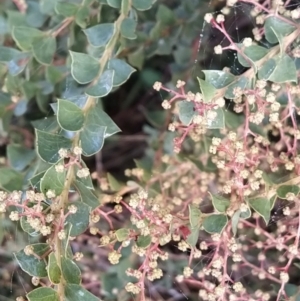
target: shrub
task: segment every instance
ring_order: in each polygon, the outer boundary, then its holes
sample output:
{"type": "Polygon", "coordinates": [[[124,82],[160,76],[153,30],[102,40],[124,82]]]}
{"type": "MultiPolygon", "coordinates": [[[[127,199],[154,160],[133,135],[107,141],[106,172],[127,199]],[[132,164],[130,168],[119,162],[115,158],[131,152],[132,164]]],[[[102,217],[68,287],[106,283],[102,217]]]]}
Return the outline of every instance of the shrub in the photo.
{"type": "MultiPolygon", "coordinates": [[[[31,237],[13,255],[20,268],[31,277],[31,286],[25,276],[26,297],[21,292],[16,300],[89,300],[127,300],[131,297],[145,300],[182,297],[196,300],[299,300],[298,280],[300,223],[299,216],[300,169],[298,116],[300,112],[299,63],[300,7],[290,1],[275,1],[229,0],[221,12],[204,14],[204,27],[198,24],[200,4],[195,1],[174,4],[176,9],[151,0],[134,0],[32,1],[17,0],[1,4],[8,11],[1,17],[3,38],[0,53],[2,86],[0,107],[2,144],[7,147],[0,171],[0,210],[6,230],[12,228],[11,221],[17,221],[24,236],[31,237]],[[106,139],[109,143],[121,130],[105,111],[105,99],[114,94],[120,98],[114,105],[122,111],[120,87],[135,73],[139,69],[161,99],[162,109],[144,113],[152,126],[144,126],[148,146],[143,158],[135,161],[137,167],[125,169],[126,180],[93,167],[88,158],[96,155],[97,164],[102,163],[99,154],[106,139]],[[198,65],[198,44],[209,43],[204,35],[206,27],[212,27],[216,35],[222,35],[224,42],[214,47],[215,55],[222,55],[229,50],[236,54],[241,72],[234,72],[233,61],[225,68],[196,71],[190,77],[183,74],[198,65]],[[252,36],[235,41],[226,22],[242,3],[255,20],[252,36]],[[175,60],[171,82],[156,80],[157,75],[145,70],[143,63],[155,55],[171,55],[175,60]],[[199,25],[200,39],[195,39],[193,27],[199,25]],[[196,53],[188,49],[192,42],[196,53]]],[[[10,250],[7,242],[2,237],[4,250],[10,250]]]]}

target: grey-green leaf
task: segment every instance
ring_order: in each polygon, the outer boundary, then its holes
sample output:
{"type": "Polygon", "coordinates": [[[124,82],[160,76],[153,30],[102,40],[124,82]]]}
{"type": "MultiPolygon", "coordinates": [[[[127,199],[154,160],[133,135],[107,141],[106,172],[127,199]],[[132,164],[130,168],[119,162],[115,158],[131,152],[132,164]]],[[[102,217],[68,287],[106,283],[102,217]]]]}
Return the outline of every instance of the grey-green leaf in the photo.
{"type": "Polygon", "coordinates": [[[77,180],[74,184],[81,197],[81,201],[87,205],[93,210],[98,207],[99,207],[100,203],[98,199],[95,194],[82,183],[78,181],[77,180]]]}
{"type": "Polygon", "coordinates": [[[137,23],[134,19],[130,18],[126,18],[122,21],[120,31],[122,36],[128,39],[134,39],[138,36],[135,34],[137,23]]]}
{"type": "Polygon", "coordinates": [[[66,149],[70,149],[72,145],[72,141],[60,135],[58,135],[38,130],[36,130],[36,136],[37,138],[36,143],[37,151],[42,160],[43,160],[49,163],[56,163],[60,158],[58,151],[62,148],[66,149]]]}
{"type": "Polygon", "coordinates": [[[7,155],[9,163],[15,170],[20,171],[24,170],[24,168],[30,164],[35,157],[35,151],[31,149],[26,148],[20,145],[12,144],[11,144],[7,146],[7,155]]]}
{"type": "MultiPolygon", "coordinates": [[[[35,256],[33,255],[29,255],[29,256],[25,254],[24,250],[22,250],[14,254],[22,270],[29,274],[29,275],[39,277],[45,277],[47,276],[46,263],[44,259],[39,259],[35,256]]],[[[47,252],[48,252],[50,248],[48,244],[44,243],[38,243],[32,245],[33,247],[34,253],[38,255],[39,256],[43,256],[47,252]]]]}
{"type": "Polygon", "coordinates": [[[191,123],[195,114],[196,114],[194,108],[194,103],[192,102],[184,101],[180,101],[178,102],[179,114],[179,118],[182,123],[187,126],[191,123]]]}
{"type": "Polygon", "coordinates": [[[43,37],[38,37],[33,40],[32,45],[32,49],[35,59],[42,64],[48,65],[51,63],[56,50],[56,40],[54,37],[50,36],[41,36],[43,37]]]}
{"type": "Polygon", "coordinates": [[[62,99],[58,99],[57,120],[60,126],[64,129],[68,131],[78,131],[83,127],[84,121],[84,116],[83,112],[77,105],[70,101],[62,99]]]}
{"type": "Polygon", "coordinates": [[[238,80],[228,86],[227,91],[226,89],[225,97],[229,99],[233,99],[236,98],[234,92],[236,88],[240,88],[243,91],[246,87],[248,83],[248,78],[244,77],[246,76],[241,76],[238,80]]]}
{"type": "Polygon", "coordinates": [[[71,68],[71,73],[73,77],[77,82],[81,84],[85,84],[90,82],[95,79],[98,74],[100,70],[100,64],[98,60],[87,54],[70,51],[71,59],[72,59],[71,68]]]}
{"type": "Polygon", "coordinates": [[[197,77],[201,90],[203,97],[204,102],[207,103],[211,101],[214,96],[216,92],[216,88],[210,83],[207,81],[205,81],[197,77]]]}
{"type": "Polygon", "coordinates": [[[205,80],[215,87],[217,89],[219,89],[227,86],[232,83],[235,79],[235,76],[228,72],[221,71],[217,70],[204,70],[202,71],[205,75],[205,80]]]}
{"type": "Polygon", "coordinates": [[[123,83],[127,81],[127,80],[133,72],[137,71],[124,61],[119,59],[112,59],[110,60],[109,60],[107,69],[109,69],[114,70],[113,85],[114,87],[122,85],[123,83]]]}
{"type": "Polygon", "coordinates": [[[150,9],[152,5],[157,1],[155,0],[132,0],[132,5],[138,10],[142,11],[150,9]]]}
{"type": "Polygon", "coordinates": [[[12,35],[12,36],[19,48],[20,48],[25,51],[27,51],[31,50],[32,46],[32,44],[35,38],[39,38],[43,36],[43,32],[34,28],[30,27],[18,26],[14,27],[13,26],[12,35]]]}
{"type": "Polygon", "coordinates": [[[78,10],[78,5],[71,3],[66,2],[58,1],[55,6],[55,10],[57,13],[58,14],[66,17],[70,17],[75,16],[78,10]]]}
{"type": "Polygon", "coordinates": [[[116,236],[118,241],[121,242],[127,239],[129,235],[130,231],[129,233],[129,229],[123,228],[119,228],[121,229],[118,229],[115,233],[116,236]]]}
{"type": "Polygon", "coordinates": [[[191,229],[194,229],[195,227],[199,227],[199,225],[201,213],[200,209],[197,206],[193,205],[189,205],[189,218],[191,229]]]}
{"type": "Polygon", "coordinates": [[[270,219],[271,207],[271,201],[266,198],[253,198],[248,200],[248,203],[252,209],[253,209],[261,216],[262,216],[267,225],[270,219]]]}
{"type": "Polygon", "coordinates": [[[40,287],[33,290],[26,295],[29,301],[59,301],[60,299],[60,298],[56,290],[53,289],[48,287],[40,287]]]}
{"type": "Polygon", "coordinates": [[[81,272],[79,268],[74,261],[68,258],[64,257],[62,257],[61,260],[61,269],[63,277],[67,283],[78,284],[80,284],[81,280],[81,272]]]}
{"type": "Polygon", "coordinates": [[[114,70],[105,70],[101,75],[97,81],[93,86],[87,88],[85,92],[88,95],[94,97],[103,97],[109,94],[111,91],[113,87],[113,80],[115,72],[114,70]]]}
{"type": "Polygon", "coordinates": [[[146,248],[150,245],[152,240],[150,235],[144,236],[145,235],[140,235],[137,240],[136,243],[136,245],[140,248],[146,248]]]}
{"type": "Polygon", "coordinates": [[[72,226],[70,233],[70,236],[75,237],[83,233],[87,228],[89,224],[89,221],[90,207],[84,203],[80,202],[76,201],[78,202],[72,202],[72,206],[73,205],[77,207],[77,209],[76,213],[68,215],[66,219],[66,222],[70,223],[72,226]]]}
{"type": "Polygon", "coordinates": [[[56,284],[60,283],[61,275],[61,271],[57,263],[57,261],[54,253],[53,252],[49,255],[48,260],[47,270],[49,279],[53,284],[56,284]]]}
{"type": "Polygon", "coordinates": [[[277,188],[276,192],[279,198],[280,197],[282,199],[287,199],[288,194],[294,194],[296,196],[298,195],[300,191],[300,187],[296,185],[282,185],[277,188]]]}
{"type": "Polygon", "coordinates": [[[84,155],[89,156],[94,154],[98,152],[102,147],[104,142],[104,138],[108,137],[120,131],[120,130],[117,126],[106,113],[102,109],[101,104],[99,101],[95,106],[90,109],[85,117],[85,120],[83,129],[80,133],[80,138],[83,151],[84,155]]]}
{"type": "Polygon", "coordinates": [[[62,158],[57,164],[50,167],[46,172],[40,182],[40,189],[45,195],[49,189],[50,190],[54,191],[56,196],[60,195],[64,189],[64,185],[66,177],[66,169],[62,172],[57,172],[55,168],[58,164],[64,164],[62,158]]]}
{"type": "Polygon", "coordinates": [[[101,301],[101,300],[82,287],[81,285],[73,284],[66,284],[65,289],[65,297],[66,301],[101,301]]]}
{"type": "Polygon", "coordinates": [[[204,220],[202,224],[204,229],[209,233],[221,233],[226,226],[228,222],[227,216],[222,214],[213,214],[208,216],[204,219],[204,220]]]}
{"type": "Polygon", "coordinates": [[[264,25],[265,36],[268,41],[268,42],[273,43],[273,44],[278,42],[278,38],[275,33],[277,33],[283,37],[288,35],[292,33],[296,28],[296,27],[275,16],[271,16],[267,18],[266,19],[264,25]]]}
{"type": "MultiPolygon", "coordinates": [[[[261,46],[255,45],[251,45],[248,47],[244,47],[243,52],[246,57],[252,62],[254,62],[258,61],[264,57],[270,51],[266,48],[261,46]]],[[[245,67],[249,67],[253,66],[239,53],[238,54],[238,59],[241,65],[242,65],[245,67]]],[[[239,44],[240,48],[244,44],[239,44]]]]}
{"type": "Polygon", "coordinates": [[[84,31],[88,39],[89,43],[96,47],[105,47],[110,40],[113,35],[114,31],[114,24],[112,23],[102,23],[86,29],[84,31]]]}
{"type": "Polygon", "coordinates": [[[220,195],[214,194],[209,193],[210,196],[212,200],[212,204],[213,204],[215,210],[221,213],[225,213],[228,208],[230,204],[230,200],[229,200],[225,198],[220,195]]]}

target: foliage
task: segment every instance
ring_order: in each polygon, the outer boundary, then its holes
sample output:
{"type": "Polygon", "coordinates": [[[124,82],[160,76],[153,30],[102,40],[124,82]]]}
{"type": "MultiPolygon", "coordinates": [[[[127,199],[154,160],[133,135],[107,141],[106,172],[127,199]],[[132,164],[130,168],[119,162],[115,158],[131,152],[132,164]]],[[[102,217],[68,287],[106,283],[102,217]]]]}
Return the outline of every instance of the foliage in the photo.
{"type": "MultiPolygon", "coordinates": [[[[299,219],[300,165],[298,116],[300,112],[299,65],[300,51],[300,8],[280,1],[228,0],[226,5],[218,15],[205,14],[204,23],[223,36],[227,44],[213,47],[216,55],[233,50],[243,71],[237,74],[230,68],[199,71],[201,64],[196,64],[198,47],[206,38],[195,39],[194,32],[200,33],[203,28],[194,26],[204,13],[198,1],[186,1],[167,5],[167,1],[143,0],[93,0],[51,1],[15,0],[1,3],[1,17],[0,76],[3,83],[0,92],[1,141],[7,151],[0,168],[0,211],[7,228],[0,229],[0,240],[7,251],[5,230],[12,227],[11,221],[20,221],[20,232],[29,237],[20,249],[13,251],[13,258],[23,272],[32,278],[25,297],[18,296],[17,301],[100,300],[129,300],[132,294],[144,301],[151,290],[150,283],[157,285],[157,296],[173,297],[171,286],[184,284],[185,294],[192,300],[268,300],[272,298],[300,298],[297,278],[300,223],[299,219]],[[112,143],[114,137],[122,139],[121,128],[106,112],[106,99],[121,97],[114,104],[120,111],[133,101],[129,97],[121,104],[122,89],[128,82],[137,80],[138,70],[144,86],[151,86],[163,97],[161,110],[146,108],[143,113],[150,125],[144,127],[148,147],[143,157],[135,161],[136,167],[125,170],[125,178],[94,168],[90,160],[95,157],[97,165],[102,165],[101,153],[105,144],[112,143]],[[241,2],[247,6],[256,21],[252,38],[246,37],[241,41],[234,41],[226,26],[226,19],[241,2]],[[163,83],[145,67],[146,62],[157,55],[171,56],[174,60],[171,82],[163,83]],[[192,66],[197,66],[192,78],[186,77],[192,66]],[[284,219],[274,220],[273,212],[280,212],[284,219]],[[190,48],[191,44],[196,45],[196,58],[190,48]],[[178,251],[171,249],[175,243],[178,251]]],[[[126,114],[127,123],[134,116],[126,114]]]]}

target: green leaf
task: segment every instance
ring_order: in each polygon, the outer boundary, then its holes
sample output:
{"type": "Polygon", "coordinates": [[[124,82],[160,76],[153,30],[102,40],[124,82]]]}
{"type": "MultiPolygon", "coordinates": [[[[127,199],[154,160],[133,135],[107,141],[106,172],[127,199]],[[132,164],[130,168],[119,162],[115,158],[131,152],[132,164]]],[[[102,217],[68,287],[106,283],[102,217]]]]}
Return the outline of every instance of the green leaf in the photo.
{"type": "Polygon", "coordinates": [[[241,218],[246,219],[247,219],[251,217],[251,211],[249,207],[248,207],[246,211],[245,212],[241,212],[240,215],[241,218]]]}
{"type": "Polygon", "coordinates": [[[296,28],[296,27],[286,22],[285,21],[274,16],[269,16],[271,17],[266,18],[264,25],[264,30],[267,41],[273,44],[279,42],[278,39],[278,35],[284,37],[292,33],[296,28]]]}
{"type": "Polygon", "coordinates": [[[241,90],[244,90],[246,87],[248,83],[248,79],[246,77],[242,76],[240,77],[239,77],[237,81],[236,81],[230,85],[228,87],[225,94],[225,98],[232,99],[236,98],[236,96],[234,94],[234,90],[237,88],[241,88],[241,90]]]}
{"type": "Polygon", "coordinates": [[[132,0],[132,5],[133,5],[135,9],[142,11],[150,9],[152,5],[157,1],[155,0],[132,0]]]}
{"type": "Polygon", "coordinates": [[[79,268],[74,261],[68,258],[64,257],[62,257],[61,260],[61,269],[63,277],[66,282],[66,283],[79,284],[80,284],[81,280],[81,272],[79,268]]]}
{"type": "Polygon", "coordinates": [[[40,235],[40,232],[37,231],[33,228],[31,226],[28,222],[27,219],[27,217],[22,216],[20,220],[20,224],[23,231],[29,234],[30,236],[35,237],[40,235]]]}
{"type": "Polygon", "coordinates": [[[7,146],[7,156],[9,163],[11,167],[18,171],[21,171],[25,169],[32,161],[35,157],[35,151],[31,149],[26,148],[20,145],[12,144],[11,144],[7,146]]]}
{"type": "Polygon", "coordinates": [[[105,47],[108,43],[112,37],[114,32],[114,24],[112,23],[102,23],[86,29],[84,31],[90,44],[96,47],[105,47]]]}
{"type": "Polygon", "coordinates": [[[136,243],[136,245],[140,248],[146,248],[150,245],[152,240],[150,235],[144,236],[145,235],[140,235],[137,240],[136,243]]]}
{"type": "Polygon", "coordinates": [[[87,54],[70,51],[71,59],[72,60],[71,67],[71,73],[73,77],[77,82],[81,84],[85,84],[90,82],[94,79],[95,79],[98,74],[100,70],[100,65],[98,60],[87,54]]]}
{"type": "Polygon", "coordinates": [[[235,130],[243,124],[244,122],[245,117],[242,115],[234,113],[228,110],[225,110],[224,113],[225,123],[226,127],[230,129],[231,130],[235,130]]]}
{"type": "Polygon", "coordinates": [[[90,12],[89,7],[85,6],[80,6],[77,12],[76,13],[75,20],[77,25],[81,27],[81,28],[85,28],[87,26],[90,14],[90,12]]]}
{"type": "Polygon", "coordinates": [[[226,226],[228,222],[227,216],[222,214],[213,214],[208,216],[204,219],[204,220],[202,224],[206,232],[211,233],[221,233],[226,226]]]}
{"type": "Polygon", "coordinates": [[[209,193],[210,197],[211,197],[213,206],[215,210],[221,213],[225,213],[228,208],[230,205],[230,200],[229,200],[225,198],[220,195],[216,195],[209,193]]]}
{"type": "Polygon", "coordinates": [[[12,36],[18,47],[25,51],[27,51],[31,50],[32,44],[34,40],[34,39],[43,37],[43,32],[34,28],[30,27],[18,26],[14,27],[13,26],[12,35],[12,36]]]}
{"type": "Polygon", "coordinates": [[[127,81],[131,74],[136,71],[136,70],[124,61],[119,59],[113,59],[109,60],[107,69],[110,69],[115,71],[113,81],[113,85],[114,87],[122,85],[123,83],[127,81]]]}
{"type": "Polygon", "coordinates": [[[224,112],[222,108],[218,108],[216,109],[211,110],[215,112],[216,112],[216,116],[214,120],[210,120],[207,125],[207,128],[212,129],[217,129],[224,128],[225,124],[224,112]]]}
{"type": "Polygon", "coordinates": [[[130,232],[129,229],[123,228],[119,228],[121,229],[118,229],[115,233],[116,236],[118,241],[121,242],[127,239],[129,235],[130,232]]]}
{"type": "Polygon", "coordinates": [[[26,295],[29,301],[59,301],[60,299],[59,295],[58,294],[54,289],[47,287],[40,287],[33,290],[26,295]]]}
{"type": "Polygon", "coordinates": [[[293,82],[297,83],[297,71],[294,60],[289,56],[285,54],[276,58],[275,57],[276,66],[275,68],[268,78],[268,80],[277,83],[293,82]]]}
{"type": "Polygon", "coordinates": [[[134,39],[138,36],[135,34],[137,23],[134,19],[130,18],[126,18],[122,21],[121,25],[120,30],[122,36],[128,39],[134,39]]]}
{"type": "Polygon", "coordinates": [[[59,67],[61,66],[57,66],[49,65],[51,66],[47,66],[45,76],[47,81],[48,81],[54,85],[55,84],[61,81],[64,77],[64,68],[59,67]]]}
{"type": "Polygon", "coordinates": [[[65,181],[66,177],[66,169],[62,172],[57,172],[55,168],[58,164],[64,164],[64,159],[59,160],[56,165],[54,165],[48,169],[41,180],[40,185],[40,189],[46,196],[47,190],[51,190],[55,191],[55,195],[57,196],[61,194],[64,188],[65,181]]]}
{"type": "Polygon", "coordinates": [[[42,171],[44,172],[41,172],[37,174],[31,178],[29,180],[32,187],[33,188],[40,192],[40,182],[44,175],[46,171],[42,171]]]}
{"type": "Polygon", "coordinates": [[[35,59],[42,64],[48,65],[51,64],[54,55],[56,51],[56,41],[54,37],[50,36],[45,36],[41,37],[38,37],[33,40],[32,45],[32,49],[35,59]]]}
{"type": "Polygon", "coordinates": [[[85,232],[88,227],[89,223],[89,221],[90,207],[84,203],[76,201],[77,202],[72,202],[72,205],[76,205],[77,209],[76,213],[68,215],[65,221],[71,224],[72,226],[70,233],[70,236],[75,237],[85,232]]]}
{"type": "Polygon", "coordinates": [[[193,229],[197,227],[199,227],[199,225],[201,213],[200,209],[197,206],[193,205],[189,205],[189,218],[191,229],[193,229]]]}
{"type": "Polygon", "coordinates": [[[101,102],[97,102],[95,106],[90,109],[85,117],[85,120],[83,129],[80,133],[80,138],[84,156],[85,155],[88,156],[95,154],[102,148],[104,142],[104,138],[108,137],[120,131],[120,130],[107,114],[102,110],[101,102]]]}
{"type": "Polygon", "coordinates": [[[9,71],[9,73],[13,76],[15,76],[22,72],[25,68],[30,57],[30,54],[26,52],[21,52],[16,49],[8,47],[0,46],[0,62],[4,62],[9,71]]]}
{"type": "Polygon", "coordinates": [[[200,228],[199,226],[191,229],[191,233],[188,235],[186,240],[188,244],[192,247],[195,247],[198,241],[199,237],[200,228]]]}
{"type": "Polygon", "coordinates": [[[298,195],[300,191],[300,187],[295,185],[281,185],[281,186],[277,188],[276,192],[279,198],[280,197],[282,199],[287,199],[287,195],[288,193],[292,193],[296,196],[298,195]]]}
{"type": "Polygon", "coordinates": [[[273,59],[269,59],[259,68],[258,73],[258,79],[261,79],[268,80],[268,79],[275,69],[276,67],[276,61],[273,59]]]}
{"type": "Polygon", "coordinates": [[[60,126],[64,129],[68,131],[78,131],[83,127],[84,121],[84,116],[83,112],[77,105],[70,101],[62,99],[58,99],[57,120],[60,126]]]}
{"type": "Polygon", "coordinates": [[[207,103],[211,101],[214,96],[216,92],[216,88],[210,83],[201,79],[198,77],[197,77],[200,87],[203,97],[205,103],[207,103]]]}
{"type": "MultiPolygon", "coordinates": [[[[31,276],[42,277],[46,277],[47,275],[46,267],[46,263],[44,259],[38,259],[36,256],[32,255],[27,256],[23,250],[20,251],[14,254],[14,255],[20,266],[22,270],[29,274],[31,276]]],[[[42,256],[46,254],[50,249],[49,245],[45,243],[39,243],[35,244],[32,244],[34,251],[34,253],[41,257],[42,256]]]]}
{"type": "Polygon", "coordinates": [[[87,88],[85,92],[88,95],[94,97],[103,97],[109,94],[111,91],[113,87],[113,80],[115,72],[114,70],[105,70],[98,79],[96,83],[92,86],[87,88]]]}
{"type": "Polygon", "coordinates": [[[76,176],[76,181],[77,181],[83,184],[85,187],[89,189],[94,190],[94,186],[92,181],[90,173],[87,177],[85,177],[79,178],[77,175],[77,171],[82,168],[87,168],[87,166],[83,160],[80,161],[81,168],[77,165],[74,166],[74,168],[76,176]]]}
{"type": "Polygon", "coordinates": [[[112,7],[115,8],[121,8],[121,4],[122,0],[107,0],[107,4],[112,7]]]}
{"type": "Polygon", "coordinates": [[[271,207],[271,201],[265,198],[254,198],[248,200],[248,203],[252,209],[253,209],[261,216],[262,216],[266,224],[268,224],[270,219],[271,207]]]}
{"type": "Polygon", "coordinates": [[[81,201],[87,205],[93,210],[100,206],[100,203],[98,199],[91,190],[87,188],[84,184],[78,181],[77,180],[74,184],[77,190],[81,197],[81,201]]]}
{"type": "Polygon", "coordinates": [[[174,24],[175,20],[176,22],[176,17],[173,10],[162,4],[160,4],[157,11],[156,16],[156,20],[162,24],[167,26],[170,25],[174,24]]]}
{"type": "Polygon", "coordinates": [[[55,6],[55,9],[56,13],[65,17],[70,17],[75,16],[79,7],[75,4],[66,2],[62,2],[58,1],[55,6]]]}
{"type": "Polygon", "coordinates": [[[88,291],[84,289],[81,285],[73,284],[66,284],[65,289],[65,297],[66,301],[102,301],[88,291]]]}
{"type": "Polygon", "coordinates": [[[139,47],[138,49],[134,51],[129,53],[127,59],[128,57],[128,60],[129,64],[135,67],[140,70],[141,70],[144,64],[145,58],[144,47],[139,47]]]}
{"type": "Polygon", "coordinates": [[[185,101],[180,101],[178,102],[179,114],[179,118],[182,123],[187,126],[191,123],[195,114],[194,105],[194,103],[193,102],[185,101]]]}
{"type": "Polygon", "coordinates": [[[22,189],[23,179],[23,175],[20,173],[10,168],[6,167],[1,167],[0,170],[0,187],[5,190],[9,192],[11,192],[15,190],[20,190],[22,189]]]}
{"type": "MultiPolygon", "coordinates": [[[[240,49],[241,47],[244,54],[248,59],[254,63],[254,62],[258,61],[264,57],[266,56],[266,54],[270,51],[266,48],[261,46],[255,45],[251,45],[247,47],[243,47],[243,44],[237,44],[237,45],[240,49]]],[[[251,67],[252,65],[239,53],[238,52],[238,57],[239,63],[245,67],[251,67]]]]}
{"type": "Polygon", "coordinates": [[[234,75],[230,74],[232,73],[216,70],[205,70],[201,71],[205,74],[205,80],[217,89],[219,89],[227,86],[232,83],[235,79],[234,75]]]}
{"type": "Polygon", "coordinates": [[[54,253],[53,252],[49,255],[48,260],[47,270],[49,279],[53,284],[58,284],[60,283],[61,275],[61,271],[57,263],[57,261],[54,253]]]}
{"type": "Polygon", "coordinates": [[[56,163],[60,158],[58,151],[62,148],[66,149],[70,149],[72,145],[72,141],[60,135],[58,135],[38,130],[36,130],[36,144],[37,152],[41,158],[43,160],[49,163],[56,163]]]}

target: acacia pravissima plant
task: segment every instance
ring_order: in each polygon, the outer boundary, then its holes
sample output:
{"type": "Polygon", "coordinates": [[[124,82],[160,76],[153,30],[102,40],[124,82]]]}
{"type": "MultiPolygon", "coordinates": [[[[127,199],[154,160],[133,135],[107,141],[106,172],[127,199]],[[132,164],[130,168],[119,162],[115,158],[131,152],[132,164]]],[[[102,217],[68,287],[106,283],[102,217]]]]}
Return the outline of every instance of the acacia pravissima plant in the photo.
{"type": "MultiPolygon", "coordinates": [[[[81,300],[93,301],[106,298],[105,283],[114,282],[109,299],[128,300],[133,295],[138,300],[160,300],[160,290],[169,278],[175,289],[183,287],[185,296],[194,300],[299,300],[297,277],[299,266],[300,209],[299,202],[300,166],[299,143],[300,88],[298,83],[300,66],[300,7],[290,1],[272,0],[262,2],[251,0],[229,0],[219,14],[205,14],[204,22],[224,36],[224,44],[213,48],[217,55],[229,50],[236,52],[239,63],[246,71],[235,76],[229,67],[222,70],[203,70],[203,77],[195,79],[199,87],[182,79],[173,84],[153,83],[153,89],[168,96],[162,103],[162,107],[169,112],[165,129],[152,138],[159,142],[150,152],[151,164],[138,159],[136,168],[124,170],[130,180],[124,185],[108,173],[107,178],[90,172],[83,158],[95,155],[103,148],[103,141],[121,130],[104,111],[100,99],[112,93],[128,79],[135,70],[129,63],[141,69],[145,54],[142,41],[145,37],[137,26],[139,13],[149,9],[156,10],[157,24],[152,24],[151,38],[158,37],[157,47],[162,44],[159,32],[176,20],[176,13],[162,4],[156,5],[153,0],[94,1],[90,0],[41,2],[14,0],[19,12],[9,10],[8,17],[12,40],[0,47],[1,76],[4,81],[1,93],[0,114],[5,134],[13,120],[11,115],[22,116],[22,108],[33,98],[42,112],[48,106],[50,94],[55,96],[51,104],[54,116],[33,121],[35,149],[14,142],[7,145],[7,155],[0,170],[0,212],[6,213],[10,220],[20,222],[21,229],[35,240],[13,255],[22,270],[31,276],[35,288],[16,300],[76,301],[81,300]],[[120,267],[112,278],[102,278],[102,291],[96,296],[89,291],[89,282],[83,282],[84,252],[83,235],[94,249],[101,246],[110,264],[120,267]],[[255,21],[252,36],[236,43],[226,29],[226,18],[239,3],[245,3],[255,21]],[[60,35],[66,30],[71,47],[76,27],[81,27],[85,41],[82,52],[68,49],[66,66],[52,65],[53,57],[59,56],[57,43],[65,42],[60,35]],[[115,23],[99,21],[102,9],[120,11],[115,23]],[[55,94],[63,78],[68,76],[74,79],[69,91],[60,95],[55,94]],[[136,49],[124,60],[124,50],[131,45],[136,49]],[[182,253],[171,251],[174,244],[182,253]],[[47,20],[50,28],[42,29],[47,20]],[[281,216],[274,218],[273,212],[281,216]]],[[[172,289],[168,296],[176,298],[172,289]]]]}

